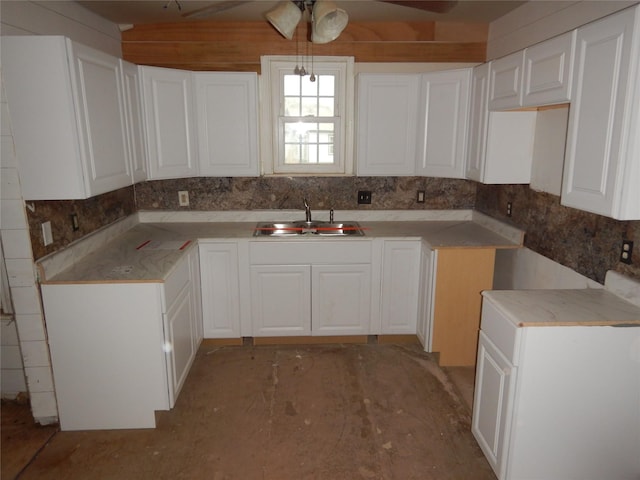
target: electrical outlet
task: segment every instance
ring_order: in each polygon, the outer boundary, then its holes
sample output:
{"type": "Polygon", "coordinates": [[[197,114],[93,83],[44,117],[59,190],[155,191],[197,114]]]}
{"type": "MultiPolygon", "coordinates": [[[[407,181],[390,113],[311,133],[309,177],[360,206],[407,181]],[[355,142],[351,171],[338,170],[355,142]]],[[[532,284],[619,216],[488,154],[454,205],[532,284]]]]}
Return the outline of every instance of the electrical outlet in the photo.
{"type": "Polygon", "coordinates": [[[416,200],[417,203],[425,203],[425,191],[423,190],[419,190],[421,191],[417,191],[417,195],[416,200]]]}
{"type": "Polygon", "coordinates": [[[41,224],[42,231],[43,237],[43,242],[44,246],[47,246],[53,243],[53,239],[51,225],[51,223],[52,222],[48,221],[41,224]]]}
{"type": "Polygon", "coordinates": [[[620,262],[627,264],[631,264],[632,262],[633,241],[623,240],[620,257],[620,262]]]}
{"type": "Polygon", "coordinates": [[[511,217],[512,215],[513,208],[513,204],[512,202],[508,202],[507,205],[507,209],[506,213],[508,217],[511,217]]]}
{"type": "Polygon", "coordinates": [[[70,216],[72,228],[73,231],[78,231],[79,229],[79,222],[77,213],[71,213],[70,216]]]}
{"type": "Polygon", "coordinates": [[[372,196],[372,192],[370,191],[358,191],[358,204],[371,204],[372,196]]]}
{"type": "Polygon", "coordinates": [[[189,206],[189,192],[187,191],[179,191],[178,194],[179,202],[179,206],[189,206]]]}

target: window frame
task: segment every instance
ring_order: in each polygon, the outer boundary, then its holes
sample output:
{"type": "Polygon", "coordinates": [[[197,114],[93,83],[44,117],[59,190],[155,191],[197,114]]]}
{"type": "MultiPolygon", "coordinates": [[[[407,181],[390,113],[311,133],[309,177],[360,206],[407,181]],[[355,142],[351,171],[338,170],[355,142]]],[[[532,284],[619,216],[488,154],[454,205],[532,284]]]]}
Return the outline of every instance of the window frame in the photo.
{"type": "MultiPolygon", "coordinates": [[[[354,67],[354,58],[330,56],[313,57],[314,74],[335,74],[335,111],[333,117],[314,117],[322,124],[323,119],[330,118],[335,125],[333,152],[335,163],[291,164],[284,163],[284,108],[283,75],[292,73],[295,66],[301,64],[301,59],[294,56],[261,56],[261,75],[260,80],[262,101],[261,116],[261,142],[262,174],[267,175],[353,175],[353,135],[355,92],[354,67]]],[[[306,69],[311,64],[311,57],[302,57],[306,69]]]]}

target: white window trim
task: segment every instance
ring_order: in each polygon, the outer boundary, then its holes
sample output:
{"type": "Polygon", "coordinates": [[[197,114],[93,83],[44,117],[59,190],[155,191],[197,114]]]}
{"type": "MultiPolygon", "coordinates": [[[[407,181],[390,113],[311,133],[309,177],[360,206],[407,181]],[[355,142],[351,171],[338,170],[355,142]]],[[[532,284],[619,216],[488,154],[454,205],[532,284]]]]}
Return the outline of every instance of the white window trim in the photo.
{"type": "MultiPolygon", "coordinates": [[[[355,88],[354,73],[354,58],[330,56],[313,57],[314,68],[318,71],[330,69],[335,71],[337,76],[336,91],[338,97],[337,114],[340,118],[340,130],[335,132],[337,153],[340,159],[339,165],[314,164],[294,165],[286,165],[278,163],[279,153],[279,118],[281,91],[280,93],[279,71],[284,68],[292,70],[300,60],[294,56],[261,56],[260,92],[261,102],[260,115],[262,175],[353,175],[354,169],[353,161],[355,88]]],[[[304,65],[311,64],[310,58],[306,57],[304,65]]]]}

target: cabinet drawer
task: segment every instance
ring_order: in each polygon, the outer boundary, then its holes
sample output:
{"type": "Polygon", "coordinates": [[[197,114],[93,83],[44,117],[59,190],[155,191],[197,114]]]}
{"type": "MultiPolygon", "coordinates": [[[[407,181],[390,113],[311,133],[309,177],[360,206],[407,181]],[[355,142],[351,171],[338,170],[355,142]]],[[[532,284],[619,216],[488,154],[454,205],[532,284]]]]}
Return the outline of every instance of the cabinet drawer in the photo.
{"type": "Polygon", "coordinates": [[[175,299],[189,282],[190,276],[190,264],[189,266],[188,256],[185,255],[179,262],[174,269],[165,280],[164,284],[166,308],[170,308],[175,299]]]}
{"type": "Polygon", "coordinates": [[[481,325],[481,329],[506,358],[514,365],[518,365],[520,329],[511,321],[507,318],[485,297],[483,299],[481,325]]]}
{"type": "Polygon", "coordinates": [[[344,241],[306,241],[285,241],[277,242],[263,241],[250,243],[250,264],[255,265],[282,265],[305,264],[352,264],[361,263],[366,264],[371,263],[372,250],[371,241],[367,240],[363,241],[354,240],[344,241]]]}

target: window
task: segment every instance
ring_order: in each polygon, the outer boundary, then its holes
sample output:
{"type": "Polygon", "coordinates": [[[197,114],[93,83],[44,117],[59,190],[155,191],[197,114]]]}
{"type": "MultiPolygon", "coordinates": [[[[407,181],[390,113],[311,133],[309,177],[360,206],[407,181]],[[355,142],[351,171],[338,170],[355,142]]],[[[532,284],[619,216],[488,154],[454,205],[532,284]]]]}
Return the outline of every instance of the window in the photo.
{"type": "Polygon", "coordinates": [[[287,174],[349,174],[353,171],[352,159],[353,75],[353,59],[349,57],[313,57],[314,82],[309,75],[301,76],[293,72],[296,64],[295,58],[281,57],[262,57],[263,98],[269,99],[263,103],[262,126],[263,135],[262,152],[264,174],[287,174]]]}

